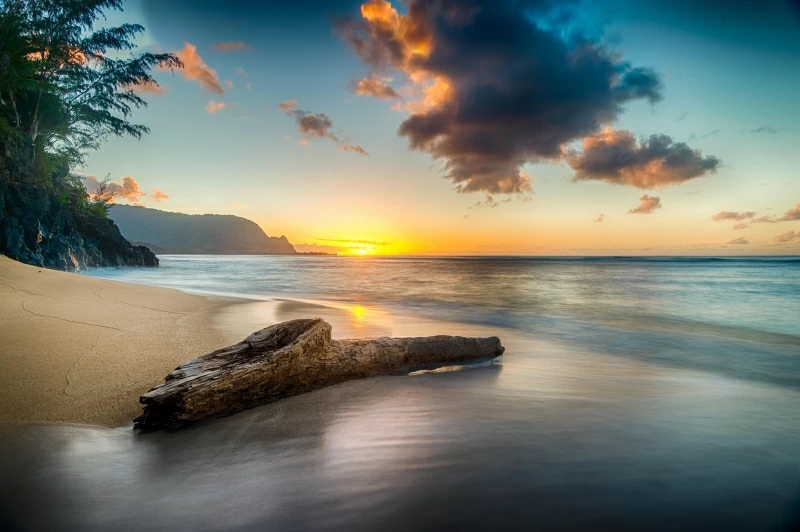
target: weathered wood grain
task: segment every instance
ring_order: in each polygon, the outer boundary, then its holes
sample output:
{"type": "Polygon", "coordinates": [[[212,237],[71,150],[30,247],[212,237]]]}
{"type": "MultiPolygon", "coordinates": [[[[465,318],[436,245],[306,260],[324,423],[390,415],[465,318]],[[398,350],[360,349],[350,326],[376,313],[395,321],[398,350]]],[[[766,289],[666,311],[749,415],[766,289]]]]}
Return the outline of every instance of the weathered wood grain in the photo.
{"type": "Polygon", "coordinates": [[[179,366],[167,376],[165,382],[141,396],[140,401],[144,406],[143,413],[134,420],[134,427],[148,430],[181,428],[212,418],[230,415],[246,409],[353,379],[382,375],[395,375],[455,363],[494,358],[504,353],[499,337],[469,338],[453,336],[437,336],[418,338],[385,338],[350,340],[331,340],[331,325],[321,319],[299,319],[274,325],[252,334],[242,342],[202,356],[179,366]]]}

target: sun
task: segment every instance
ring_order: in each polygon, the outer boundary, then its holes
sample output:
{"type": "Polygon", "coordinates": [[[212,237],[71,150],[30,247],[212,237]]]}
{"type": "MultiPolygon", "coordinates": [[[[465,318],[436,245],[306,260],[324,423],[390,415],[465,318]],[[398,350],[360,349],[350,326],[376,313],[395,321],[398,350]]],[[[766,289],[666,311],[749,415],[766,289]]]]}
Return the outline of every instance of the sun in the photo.
{"type": "Polygon", "coordinates": [[[365,255],[367,254],[367,250],[364,248],[359,248],[358,250],[358,254],[361,255],[365,255]]]}

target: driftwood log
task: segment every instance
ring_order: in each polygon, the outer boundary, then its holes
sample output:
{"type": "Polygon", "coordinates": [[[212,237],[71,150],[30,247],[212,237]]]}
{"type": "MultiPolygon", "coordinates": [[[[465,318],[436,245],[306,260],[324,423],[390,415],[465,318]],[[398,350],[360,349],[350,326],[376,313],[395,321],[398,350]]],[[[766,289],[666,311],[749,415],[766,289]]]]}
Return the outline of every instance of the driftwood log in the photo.
{"type": "Polygon", "coordinates": [[[144,406],[142,414],[134,420],[134,427],[148,430],[181,428],[212,418],[230,415],[253,407],[349,380],[380,375],[399,375],[449,364],[495,358],[503,354],[504,350],[498,337],[474,338],[439,336],[416,338],[388,338],[345,340],[331,340],[331,325],[321,319],[298,319],[274,325],[252,334],[242,342],[202,356],[179,366],[167,376],[165,382],[141,396],[140,401],[144,406]]]}

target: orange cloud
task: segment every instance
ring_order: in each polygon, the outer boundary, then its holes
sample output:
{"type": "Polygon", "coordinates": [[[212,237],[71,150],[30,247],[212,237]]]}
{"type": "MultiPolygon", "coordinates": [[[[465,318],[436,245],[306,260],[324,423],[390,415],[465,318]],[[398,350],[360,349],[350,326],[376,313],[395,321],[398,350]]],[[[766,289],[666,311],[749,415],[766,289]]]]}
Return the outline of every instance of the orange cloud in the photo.
{"type": "Polygon", "coordinates": [[[605,221],[605,215],[603,214],[599,214],[599,215],[594,221],[594,222],[599,223],[601,223],[605,221]]]}
{"type": "Polygon", "coordinates": [[[769,216],[765,215],[758,218],[751,219],[751,223],[778,223],[779,221],[778,219],[773,216],[769,216]]]}
{"type": "Polygon", "coordinates": [[[250,51],[254,49],[253,46],[243,41],[231,41],[229,42],[218,42],[213,44],[213,49],[218,52],[225,53],[237,52],[250,51]]]}
{"type": "Polygon", "coordinates": [[[216,71],[207,65],[197,52],[196,46],[187,42],[181,50],[175,52],[175,55],[183,62],[184,68],[180,70],[183,77],[188,80],[195,81],[204,88],[209,91],[220,95],[224,93],[224,89],[221,85],[220,80],[216,71]]]}
{"type": "Polygon", "coordinates": [[[376,98],[389,100],[401,98],[397,91],[385,82],[391,81],[391,78],[383,78],[374,73],[352,84],[352,91],[359,95],[376,97],[376,98]]]}
{"type": "Polygon", "coordinates": [[[797,208],[789,209],[778,221],[795,221],[800,220],[800,203],[798,203],[797,208]]]}
{"type": "Polygon", "coordinates": [[[215,114],[219,111],[225,108],[226,106],[224,102],[215,102],[214,100],[210,100],[206,107],[206,111],[210,114],[215,114]]]}
{"type": "Polygon", "coordinates": [[[751,211],[745,212],[722,211],[712,216],[713,221],[723,221],[727,220],[742,221],[754,217],[756,213],[751,211]]]}
{"type": "Polygon", "coordinates": [[[343,151],[348,152],[352,152],[367,156],[368,154],[362,147],[358,145],[348,144],[337,144],[337,148],[343,151]]]}
{"type": "Polygon", "coordinates": [[[574,181],[597,180],[616,185],[627,185],[642,189],[650,189],[680,184],[692,179],[715,173],[720,161],[712,156],[704,157],[699,150],[693,150],[684,143],[673,143],[672,139],[665,135],[653,135],[639,144],[630,130],[614,130],[606,128],[596,134],[583,138],[583,148],[580,154],[569,155],[569,163],[576,173],[574,181]]]}
{"type": "MultiPolygon", "coordinates": [[[[125,176],[118,182],[111,181],[107,183],[107,190],[112,194],[112,198],[120,198],[126,200],[130,205],[142,206],[140,200],[147,195],[146,192],[141,191],[138,182],[132,176],[125,176]]],[[[90,196],[94,196],[98,191],[102,183],[94,175],[88,175],[83,177],[84,184],[90,196]]]]}
{"type": "Polygon", "coordinates": [[[733,230],[741,230],[749,228],[749,224],[748,226],[747,222],[739,222],[733,226],[733,230]]]}
{"type": "Polygon", "coordinates": [[[800,232],[790,231],[779,235],[775,236],[775,241],[781,243],[787,243],[795,241],[795,240],[800,241],[800,232]]]}
{"type": "Polygon", "coordinates": [[[629,210],[627,214],[649,214],[658,209],[662,207],[659,197],[653,197],[643,194],[640,198],[640,204],[636,207],[629,210]]]}
{"type": "Polygon", "coordinates": [[[169,199],[169,195],[166,193],[158,189],[153,189],[153,190],[150,196],[154,201],[158,202],[162,201],[167,200],[169,199]]]}
{"type": "Polygon", "coordinates": [[[289,113],[297,108],[298,104],[297,100],[293,99],[289,99],[278,105],[279,109],[285,113],[289,113]]]}

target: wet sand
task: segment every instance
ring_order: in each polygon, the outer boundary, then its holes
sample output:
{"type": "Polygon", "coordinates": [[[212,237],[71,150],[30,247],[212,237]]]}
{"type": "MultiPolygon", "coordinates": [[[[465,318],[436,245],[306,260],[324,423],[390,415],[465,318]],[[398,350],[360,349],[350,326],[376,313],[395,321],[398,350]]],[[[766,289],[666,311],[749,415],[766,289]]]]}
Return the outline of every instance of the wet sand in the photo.
{"type": "Polygon", "coordinates": [[[187,294],[175,290],[123,283],[28,266],[0,256],[0,367],[0,421],[60,421],[115,426],[128,424],[140,411],[138,396],[162,380],[164,376],[182,362],[241,339],[236,333],[216,327],[215,316],[235,301],[187,294]]]}

